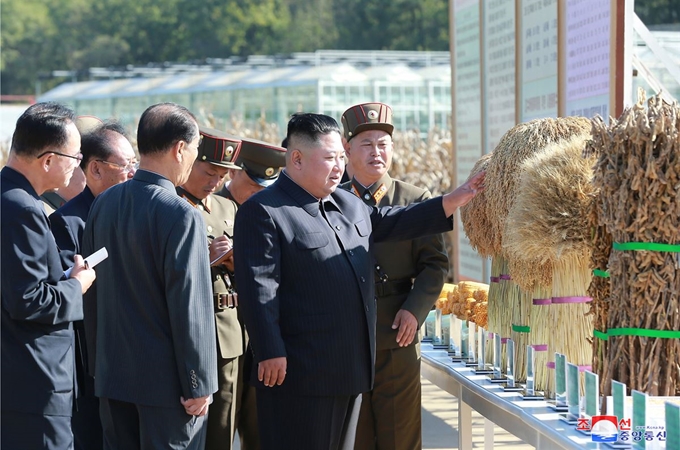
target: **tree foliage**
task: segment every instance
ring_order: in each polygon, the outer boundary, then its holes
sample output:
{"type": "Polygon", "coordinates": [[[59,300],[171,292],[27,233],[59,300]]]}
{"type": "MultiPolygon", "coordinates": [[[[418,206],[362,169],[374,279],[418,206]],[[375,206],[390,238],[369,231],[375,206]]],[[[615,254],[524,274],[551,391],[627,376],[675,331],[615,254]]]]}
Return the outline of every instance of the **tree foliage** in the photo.
{"type": "MultiPolygon", "coordinates": [[[[33,92],[41,74],[48,74],[55,70],[81,71],[91,67],[114,67],[152,63],[201,61],[207,58],[313,51],[320,49],[394,50],[448,50],[448,0],[109,0],[3,0],[0,12],[1,56],[1,93],[24,94],[33,92]]],[[[636,10],[646,24],[680,23],[680,0],[635,0],[636,10]]],[[[42,84],[45,90],[60,80],[45,79],[42,84]]]]}

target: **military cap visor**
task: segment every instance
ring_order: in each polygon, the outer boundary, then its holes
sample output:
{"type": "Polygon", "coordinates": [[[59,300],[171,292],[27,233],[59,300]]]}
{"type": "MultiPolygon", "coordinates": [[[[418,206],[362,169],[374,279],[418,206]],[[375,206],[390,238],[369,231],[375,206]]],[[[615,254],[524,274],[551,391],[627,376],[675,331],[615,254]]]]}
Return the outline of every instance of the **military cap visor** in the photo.
{"type": "Polygon", "coordinates": [[[219,166],[232,169],[242,169],[236,162],[239,156],[241,147],[241,139],[229,135],[221,131],[205,127],[199,127],[201,138],[198,148],[197,160],[207,162],[219,166]]]}
{"type": "Polygon", "coordinates": [[[366,103],[353,106],[346,110],[343,114],[341,120],[343,125],[344,137],[348,142],[354,137],[364,131],[371,130],[383,130],[391,136],[394,130],[394,126],[392,123],[392,110],[388,105],[381,103],[366,103]]]}
{"type": "Polygon", "coordinates": [[[286,149],[275,145],[260,141],[245,138],[242,142],[238,160],[236,162],[246,173],[252,180],[261,186],[266,187],[274,183],[280,174],[281,168],[285,166],[285,159],[286,149]]]}

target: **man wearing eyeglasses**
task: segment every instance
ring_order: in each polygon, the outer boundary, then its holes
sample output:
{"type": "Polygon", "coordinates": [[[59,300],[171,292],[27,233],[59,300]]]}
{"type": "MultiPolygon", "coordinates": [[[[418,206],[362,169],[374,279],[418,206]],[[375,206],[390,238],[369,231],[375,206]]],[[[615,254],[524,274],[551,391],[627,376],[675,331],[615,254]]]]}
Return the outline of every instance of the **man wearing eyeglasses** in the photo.
{"type": "MultiPolygon", "coordinates": [[[[103,123],[100,120],[98,125],[83,134],[81,140],[81,150],[83,158],[79,165],[85,174],[86,186],[82,192],[69,201],[50,216],[51,229],[60,251],[60,256],[65,269],[73,265],[73,257],[80,252],[85,223],[92,204],[97,196],[112,186],[124,182],[133,177],[136,169],[136,156],[121,124],[111,121],[103,123]]],[[[89,359],[85,342],[86,334],[83,321],[75,321],[74,326],[76,334],[76,368],[79,390],[72,422],[76,450],[96,450],[102,448],[103,442],[99,411],[99,403],[94,393],[94,366],[88,371],[89,359]]],[[[90,309],[97,303],[88,301],[85,305],[86,314],[90,315],[90,309]]],[[[89,329],[88,334],[94,346],[94,337],[89,329]]],[[[96,311],[92,310],[92,316],[96,315],[96,311]]]]}
{"type": "Polygon", "coordinates": [[[0,173],[2,230],[1,237],[2,290],[1,327],[1,415],[0,448],[72,449],[71,417],[74,385],[73,321],[83,319],[83,295],[96,279],[94,270],[87,268],[80,255],[74,255],[74,266],[69,278],[65,278],[57,247],[39,196],[46,191],[66,187],[82,156],[79,152],[80,136],[74,122],[75,116],[72,110],[56,103],[38,103],[28,108],[17,121],[7,165],[0,173]]]}

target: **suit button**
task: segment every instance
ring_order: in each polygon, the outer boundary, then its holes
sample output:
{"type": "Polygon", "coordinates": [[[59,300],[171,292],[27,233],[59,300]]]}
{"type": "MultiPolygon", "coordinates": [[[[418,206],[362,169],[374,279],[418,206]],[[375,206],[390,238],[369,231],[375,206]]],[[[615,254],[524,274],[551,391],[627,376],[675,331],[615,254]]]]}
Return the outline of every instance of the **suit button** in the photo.
{"type": "Polygon", "coordinates": [[[351,250],[349,250],[348,253],[351,257],[352,256],[354,255],[354,252],[351,250]]]}
{"type": "Polygon", "coordinates": [[[360,277],[360,280],[363,284],[365,282],[365,278],[364,277],[360,277]]]}
{"type": "Polygon", "coordinates": [[[341,226],[337,225],[335,226],[336,230],[341,230],[341,226]]]}
{"type": "Polygon", "coordinates": [[[368,305],[365,305],[365,311],[368,312],[369,310],[369,309],[368,305]]]}

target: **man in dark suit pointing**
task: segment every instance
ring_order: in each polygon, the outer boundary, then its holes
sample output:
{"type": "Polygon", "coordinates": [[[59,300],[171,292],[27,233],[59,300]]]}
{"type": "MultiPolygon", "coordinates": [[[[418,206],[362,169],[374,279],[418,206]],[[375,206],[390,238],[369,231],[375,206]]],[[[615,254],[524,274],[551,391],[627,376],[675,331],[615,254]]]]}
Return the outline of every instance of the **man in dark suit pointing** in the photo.
{"type": "Polygon", "coordinates": [[[483,186],[484,173],[474,177],[450,194],[407,207],[370,208],[348,191],[336,190],[344,170],[344,151],[337,122],[329,116],[314,114],[296,114],[288,123],[286,167],[278,181],[242,205],[236,217],[234,256],[242,311],[251,340],[255,364],[252,381],[257,387],[258,420],[263,449],[337,449],[353,447],[358,411],[358,395],[371,389],[374,375],[376,303],[374,298],[373,261],[369,251],[373,241],[400,240],[451,230],[450,217],[456,209],[469,201],[483,186]]]}

